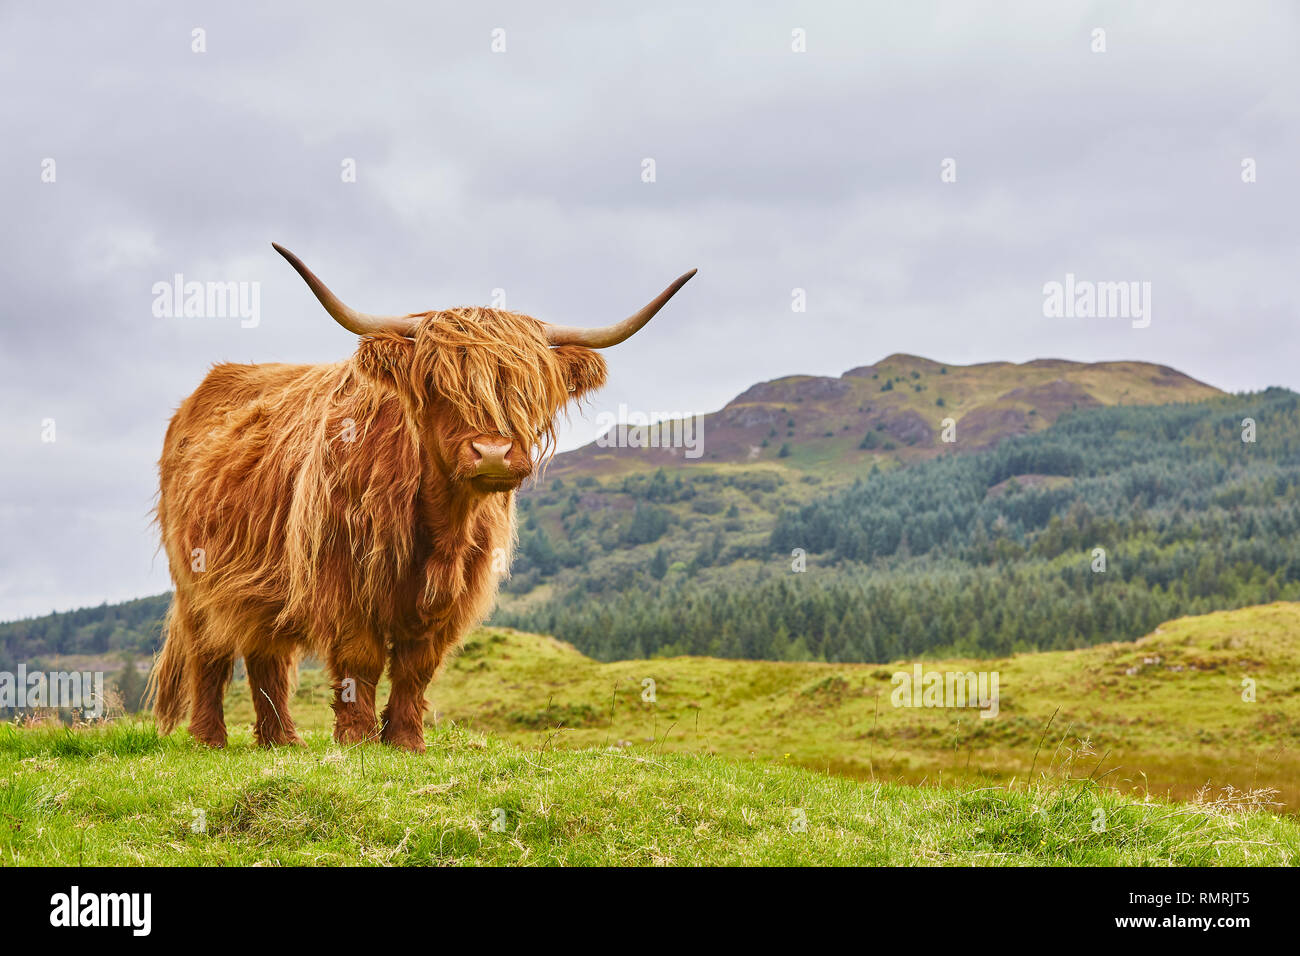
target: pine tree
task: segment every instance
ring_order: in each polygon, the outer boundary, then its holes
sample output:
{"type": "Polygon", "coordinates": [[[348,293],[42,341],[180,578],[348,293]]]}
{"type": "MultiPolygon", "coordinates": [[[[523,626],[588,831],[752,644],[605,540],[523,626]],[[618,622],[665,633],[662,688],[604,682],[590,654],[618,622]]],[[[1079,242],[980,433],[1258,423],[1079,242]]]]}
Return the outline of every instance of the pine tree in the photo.
{"type": "Polygon", "coordinates": [[[116,680],[116,688],[123,701],[124,709],[129,713],[135,713],[140,710],[142,697],[145,689],[145,683],[136,666],[134,655],[128,652],[122,656],[123,666],[116,680]]]}
{"type": "Polygon", "coordinates": [[[662,579],[666,576],[668,569],[668,560],[666,550],[661,546],[656,551],[650,565],[650,572],[653,577],[657,579],[662,579]]]}

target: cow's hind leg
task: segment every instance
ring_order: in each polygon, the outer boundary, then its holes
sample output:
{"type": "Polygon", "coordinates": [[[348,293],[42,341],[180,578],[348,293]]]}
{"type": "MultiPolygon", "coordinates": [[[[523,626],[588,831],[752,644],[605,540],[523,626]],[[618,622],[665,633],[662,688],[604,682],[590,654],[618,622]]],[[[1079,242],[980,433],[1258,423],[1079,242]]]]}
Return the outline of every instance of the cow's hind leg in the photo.
{"type": "Polygon", "coordinates": [[[192,714],[189,729],[194,738],[211,747],[221,748],[226,746],[227,738],[223,709],[224,695],[233,671],[233,654],[194,654],[187,666],[187,673],[190,680],[190,696],[192,703],[192,714]]]}
{"type": "Polygon", "coordinates": [[[375,708],[376,687],[383,670],[385,656],[382,641],[354,638],[349,641],[340,641],[330,648],[328,663],[333,676],[334,699],[331,705],[335,715],[334,739],[341,744],[353,744],[375,739],[378,735],[375,708]]]}
{"type": "Polygon", "coordinates": [[[256,716],[254,730],[258,743],[263,747],[302,744],[289,712],[289,699],[292,692],[295,662],[292,653],[264,653],[245,655],[249,684],[256,716]]]}
{"type": "Polygon", "coordinates": [[[438,645],[426,637],[410,641],[398,641],[393,644],[390,665],[391,689],[388,703],[383,713],[382,740],[386,743],[419,753],[424,751],[423,718],[427,704],[424,694],[437,669],[441,656],[438,645]]]}

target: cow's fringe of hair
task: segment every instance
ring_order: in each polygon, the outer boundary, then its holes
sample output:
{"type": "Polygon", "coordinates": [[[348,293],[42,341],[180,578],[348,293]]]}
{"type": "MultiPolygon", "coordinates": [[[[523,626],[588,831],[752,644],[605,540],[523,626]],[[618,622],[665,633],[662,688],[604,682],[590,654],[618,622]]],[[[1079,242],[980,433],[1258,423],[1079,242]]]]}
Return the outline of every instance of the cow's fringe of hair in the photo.
{"type": "Polygon", "coordinates": [[[569,398],[569,385],[560,357],[548,347],[537,320],[523,314],[477,307],[462,307],[430,314],[418,327],[413,355],[408,367],[410,392],[418,399],[433,390],[450,403],[465,422],[482,433],[526,439],[543,461],[553,452],[555,443],[555,416],[569,398]]]}

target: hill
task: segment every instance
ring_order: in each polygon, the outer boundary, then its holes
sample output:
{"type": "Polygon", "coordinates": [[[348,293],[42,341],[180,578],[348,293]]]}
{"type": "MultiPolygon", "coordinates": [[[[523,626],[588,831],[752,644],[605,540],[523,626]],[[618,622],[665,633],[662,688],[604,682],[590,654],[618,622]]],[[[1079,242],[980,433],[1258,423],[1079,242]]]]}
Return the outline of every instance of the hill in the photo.
{"type": "Polygon", "coordinates": [[[1224,395],[1221,391],[1168,367],[1139,362],[1081,363],[1058,359],[1042,359],[1020,364],[997,362],[965,366],[945,364],[913,355],[893,354],[873,365],[856,367],[837,377],[795,375],[753,385],[717,412],[703,415],[703,455],[690,459],[681,448],[640,447],[641,441],[626,441],[631,426],[616,427],[615,448],[592,444],[557,456],[547,469],[552,478],[613,477],[660,468],[766,464],[784,471],[809,472],[831,481],[866,471],[883,456],[905,462],[939,453],[941,421],[952,418],[961,437],[958,450],[976,450],[1047,427],[1066,411],[1099,406],[1196,402],[1224,395]]]}
{"type": "Polygon", "coordinates": [[[160,646],[162,618],[170,601],[169,592],[116,604],[74,610],[0,624],[0,669],[12,669],[18,662],[24,662],[36,670],[42,658],[48,655],[84,655],[102,658],[108,654],[119,660],[121,654],[151,654],[160,646]]]}
{"type": "Polygon", "coordinates": [[[537,490],[521,499],[521,551],[493,621],[524,630],[554,634],[600,659],[685,654],[758,659],[881,661],[928,652],[999,656],[1019,650],[1063,649],[1140,636],[1171,617],[1300,597],[1300,396],[1281,388],[1189,404],[1101,407],[1065,413],[1050,427],[984,449],[874,468],[850,484],[827,488],[811,473],[796,481],[771,468],[669,469],[602,482],[590,477],[537,490]]]}

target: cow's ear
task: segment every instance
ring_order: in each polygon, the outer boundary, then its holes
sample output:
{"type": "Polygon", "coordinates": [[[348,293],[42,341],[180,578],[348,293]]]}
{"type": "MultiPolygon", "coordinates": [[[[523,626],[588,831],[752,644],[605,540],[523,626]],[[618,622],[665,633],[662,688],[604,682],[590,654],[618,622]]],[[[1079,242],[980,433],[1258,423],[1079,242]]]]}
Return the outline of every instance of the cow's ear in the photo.
{"type": "Polygon", "coordinates": [[[379,335],[364,338],[358,348],[355,358],[357,366],[363,375],[379,383],[400,389],[405,388],[410,379],[410,368],[414,351],[414,344],[410,339],[397,335],[379,335]]]}
{"type": "Polygon", "coordinates": [[[553,350],[560,359],[569,388],[571,398],[576,399],[580,398],[585,394],[603,386],[607,378],[607,367],[605,361],[596,351],[580,346],[559,346],[553,350]]]}

